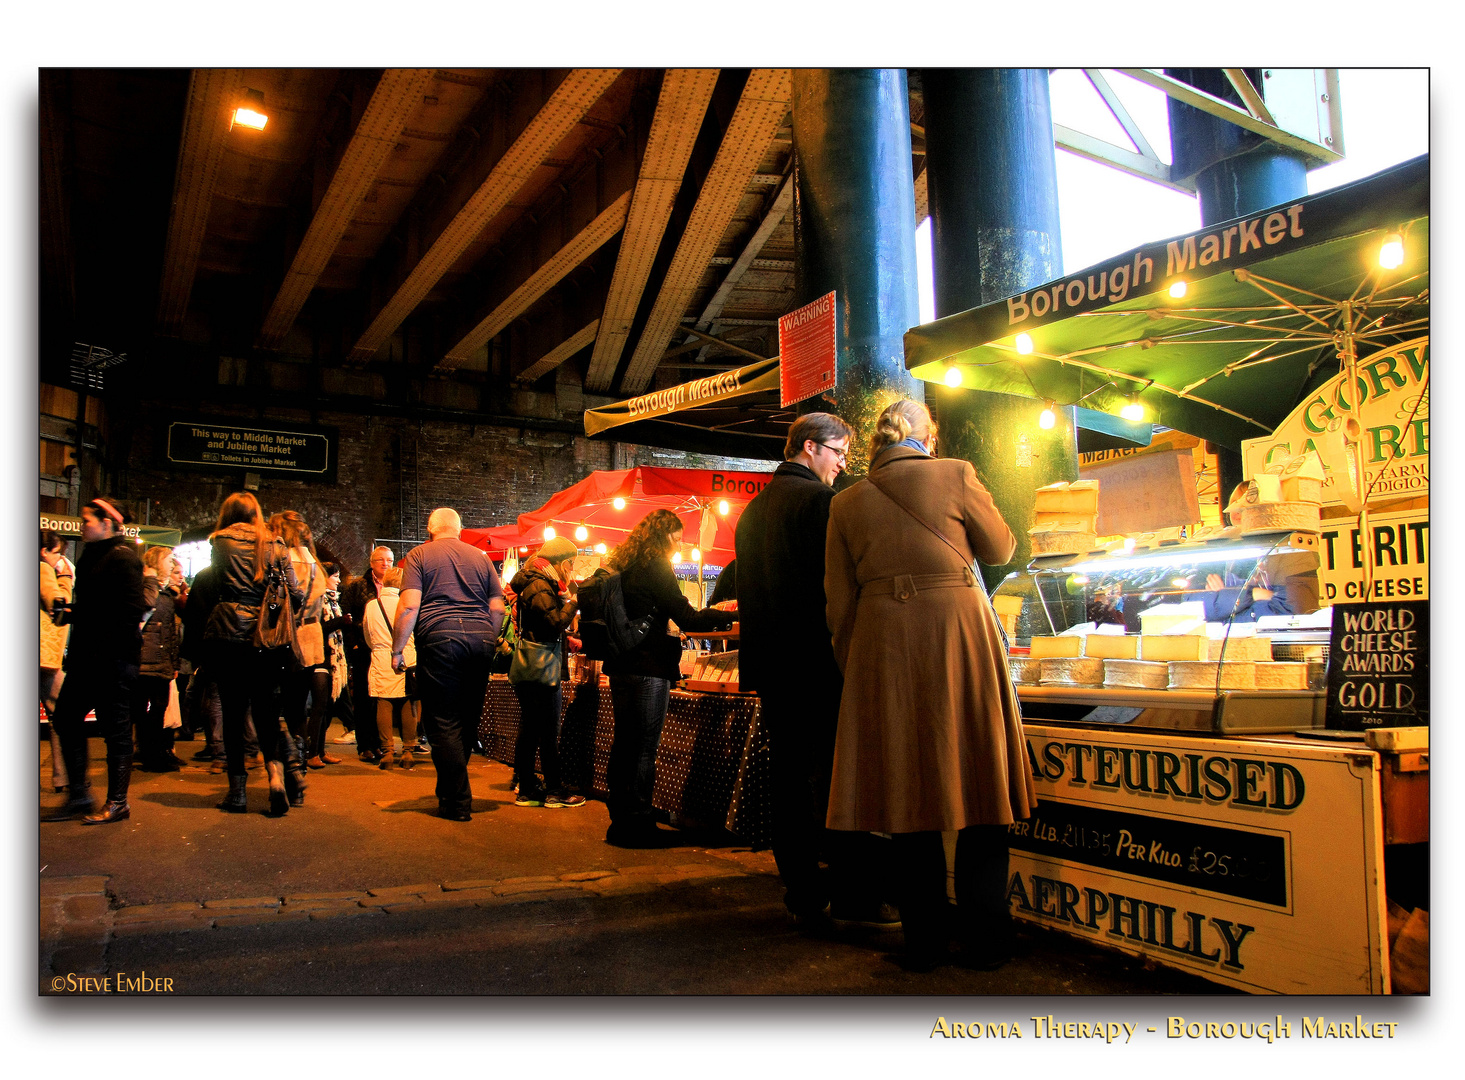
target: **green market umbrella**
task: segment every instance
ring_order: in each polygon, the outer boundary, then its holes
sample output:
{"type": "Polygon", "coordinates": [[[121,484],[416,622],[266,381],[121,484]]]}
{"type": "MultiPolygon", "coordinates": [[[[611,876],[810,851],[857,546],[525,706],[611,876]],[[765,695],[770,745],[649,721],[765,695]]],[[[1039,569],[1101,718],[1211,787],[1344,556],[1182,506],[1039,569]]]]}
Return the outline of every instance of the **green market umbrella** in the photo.
{"type": "Polygon", "coordinates": [[[913,328],[905,336],[906,367],[920,379],[1055,402],[1115,413],[1134,399],[1144,407],[1144,419],[1238,449],[1242,440],[1271,433],[1310,389],[1349,363],[1429,331],[1429,159],[1427,155],[1337,189],[1142,247],[1018,295],[913,328]],[[1380,265],[1380,247],[1394,235],[1402,241],[1402,262],[1387,270],[1380,265]]]}

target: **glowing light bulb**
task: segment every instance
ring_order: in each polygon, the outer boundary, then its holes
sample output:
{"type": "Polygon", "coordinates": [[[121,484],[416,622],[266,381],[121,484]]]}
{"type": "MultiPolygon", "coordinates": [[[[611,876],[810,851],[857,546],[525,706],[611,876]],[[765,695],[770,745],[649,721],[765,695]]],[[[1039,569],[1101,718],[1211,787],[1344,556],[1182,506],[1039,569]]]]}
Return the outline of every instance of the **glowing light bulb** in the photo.
{"type": "Polygon", "coordinates": [[[1040,428],[1045,430],[1052,429],[1055,425],[1056,421],[1056,417],[1050,402],[1041,412],[1038,421],[1040,428]]]}
{"type": "Polygon", "coordinates": [[[1070,580],[1076,585],[1085,585],[1089,583],[1089,576],[1080,574],[1078,575],[1073,575],[1070,580]]]}
{"type": "Polygon", "coordinates": [[[521,547],[519,550],[521,554],[527,554],[530,548],[526,547],[521,547]]]}
{"type": "Polygon", "coordinates": [[[943,382],[949,387],[955,388],[962,386],[962,374],[960,369],[956,366],[952,366],[947,369],[943,382]]]}
{"type": "Polygon", "coordinates": [[[1138,422],[1144,420],[1144,408],[1136,398],[1131,398],[1123,407],[1120,411],[1121,418],[1133,422],[1138,422]]]}
{"type": "Polygon", "coordinates": [[[588,538],[588,530],[586,526],[582,524],[575,529],[574,537],[577,541],[582,542],[586,541],[588,538]]]}
{"type": "Polygon", "coordinates": [[[593,547],[595,552],[600,555],[605,555],[608,550],[606,543],[600,542],[593,547]]]}
{"type": "Polygon", "coordinates": [[[231,116],[230,129],[239,126],[262,132],[269,118],[264,111],[264,97],[261,91],[246,88],[242,94],[238,105],[231,116]]]}
{"type": "Polygon", "coordinates": [[[720,500],[717,507],[718,513],[723,516],[726,516],[730,511],[730,505],[727,500],[720,500]]]}
{"type": "Polygon", "coordinates": [[[1020,355],[1030,355],[1034,350],[1034,344],[1031,337],[1028,333],[1024,332],[1016,335],[1014,342],[1016,350],[1020,355]]]}
{"type": "Polygon", "coordinates": [[[543,536],[546,541],[553,539],[557,535],[555,530],[552,526],[548,525],[543,529],[543,536]]]}
{"type": "Polygon", "coordinates": [[[617,497],[613,500],[613,504],[614,509],[619,510],[625,509],[626,501],[623,497],[617,497]]]}
{"type": "Polygon", "coordinates": [[[681,553],[678,551],[674,551],[669,556],[671,563],[675,565],[681,563],[681,553]]]}
{"type": "Polygon", "coordinates": [[[1403,238],[1398,234],[1394,233],[1387,236],[1380,248],[1378,257],[1379,265],[1385,269],[1394,269],[1402,265],[1404,258],[1403,238]]]}
{"type": "Polygon", "coordinates": [[[1168,293],[1171,298],[1178,299],[1182,298],[1186,295],[1188,287],[1186,282],[1182,279],[1176,281],[1169,286],[1168,293]]]}
{"type": "Polygon", "coordinates": [[[691,560],[694,562],[701,562],[702,558],[702,554],[698,548],[693,548],[691,554],[691,560]]]}

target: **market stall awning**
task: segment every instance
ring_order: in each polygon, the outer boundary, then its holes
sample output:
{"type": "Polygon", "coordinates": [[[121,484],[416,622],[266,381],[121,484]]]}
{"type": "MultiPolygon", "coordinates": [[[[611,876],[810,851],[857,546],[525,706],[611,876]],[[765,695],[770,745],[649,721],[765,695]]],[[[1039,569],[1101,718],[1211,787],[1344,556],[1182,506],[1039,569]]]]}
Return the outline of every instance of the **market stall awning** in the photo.
{"type": "Polygon", "coordinates": [[[462,540],[498,555],[516,548],[536,548],[544,541],[546,525],[588,549],[601,542],[613,548],[653,509],[670,509],[683,520],[685,549],[697,548],[705,562],[724,565],[734,557],[734,531],[743,507],[766,485],[771,473],[638,466],[627,470],[595,471],[578,483],[556,493],[539,508],[520,514],[514,525],[485,529],[463,529],[462,540]],[[586,530],[583,538],[576,533],[582,526],[586,530]]]}
{"type": "Polygon", "coordinates": [[[615,439],[667,448],[780,461],[789,425],[796,418],[797,410],[780,408],[778,357],[774,357],[604,406],[584,413],[586,435],[593,437],[613,431],[615,439]]]}
{"type": "MultiPolygon", "coordinates": [[[[673,449],[759,459],[781,461],[789,427],[798,414],[796,408],[781,409],[779,357],[774,357],[713,376],[705,377],[585,412],[585,430],[590,438],[611,433],[618,440],[673,449]]],[[[1117,417],[1081,408],[1077,416],[1081,452],[1149,443],[1150,425],[1129,423],[1117,417]]]]}
{"type": "Polygon", "coordinates": [[[1147,420],[1238,448],[1242,440],[1270,433],[1312,386],[1337,372],[1340,355],[1350,346],[1360,359],[1426,331],[1429,321],[1429,157],[1423,156],[1358,182],[1138,249],[1009,298],[913,328],[905,335],[906,365],[918,378],[952,385],[959,372],[960,385],[1116,413],[1137,394],[1147,420]],[[1379,263],[1382,244],[1395,234],[1402,242],[1401,262],[1387,269],[1379,263]]]}

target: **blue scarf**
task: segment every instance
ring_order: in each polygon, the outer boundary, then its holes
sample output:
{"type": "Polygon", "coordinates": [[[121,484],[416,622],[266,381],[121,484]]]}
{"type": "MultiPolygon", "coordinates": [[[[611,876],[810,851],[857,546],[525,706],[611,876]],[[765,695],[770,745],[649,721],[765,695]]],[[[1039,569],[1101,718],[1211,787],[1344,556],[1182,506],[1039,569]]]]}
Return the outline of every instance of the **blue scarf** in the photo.
{"type": "Polygon", "coordinates": [[[927,451],[924,443],[912,436],[907,438],[896,444],[892,444],[882,449],[876,456],[876,460],[887,451],[894,447],[905,447],[913,449],[925,454],[927,451]]]}

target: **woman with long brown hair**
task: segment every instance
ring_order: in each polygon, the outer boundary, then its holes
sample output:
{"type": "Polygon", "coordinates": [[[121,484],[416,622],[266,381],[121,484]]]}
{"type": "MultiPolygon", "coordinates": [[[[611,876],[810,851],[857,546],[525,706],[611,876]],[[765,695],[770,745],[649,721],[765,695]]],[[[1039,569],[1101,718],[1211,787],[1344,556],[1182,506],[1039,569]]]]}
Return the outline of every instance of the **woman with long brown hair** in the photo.
{"type": "Polygon", "coordinates": [[[251,713],[268,769],[271,815],[283,815],[290,807],[285,765],[297,758],[295,743],[279,720],[278,692],[292,659],[290,646],[262,649],[253,643],[264,600],[269,570],[276,567],[288,584],[292,606],[298,609],[304,598],[284,543],[270,534],[255,495],[238,491],[224,500],[213,535],[211,564],[216,577],[219,597],[204,631],[205,645],[222,702],[229,794],[219,806],[230,813],[247,812],[244,731],[246,714],[251,713]]]}
{"type": "Polygon", "coordinates": [[[305,595],[296,618],[296,636],[300,668],[286,673],[283,689],[283,715],[297,753],[290,766],[294,781],[290,788],[291,806],[303,806],[306,787],[306,763],[316,729],[329,724],[331,700],[331,670],[327,662],[321,615],[329,585],[328,577],[319,561],[310,527],[297,511],[285,511],[271,516],[269,523],[270,532],[287,546],[293,571],[305,595]],[[307,698],[311,702],[308,728],[306,718],[307,698]]]}
{"type": "Polygon", "coordinates": [[[671,510],[656,509],[641,520],[609,558],[610,569],[621,574],[626,614],[632,622],[651,617],[650,632],[637,648],[603,662],[610,683],[614,718],[614,735],[607,776],[608,801],[611,823],[605,840],[621,847],[667,846],[671,835],[657,828],[652,807],[656,757],[672,684],[680,679],[680,635],[670,632],[669,618],[683,631],[708,631],[728,628],[736,617],[733,613],[710,609],[695,610],[680,590],[669,560],[682,541],[683,524],[671,510]]]}

